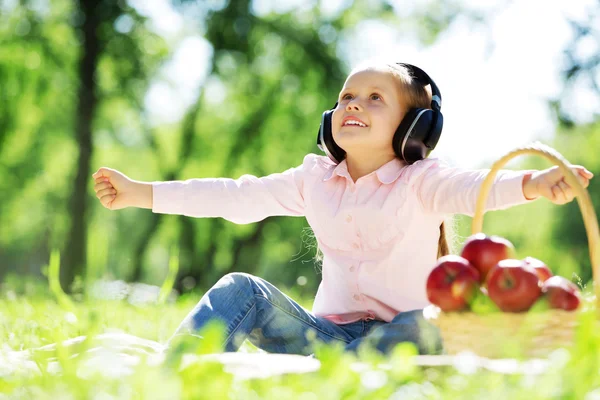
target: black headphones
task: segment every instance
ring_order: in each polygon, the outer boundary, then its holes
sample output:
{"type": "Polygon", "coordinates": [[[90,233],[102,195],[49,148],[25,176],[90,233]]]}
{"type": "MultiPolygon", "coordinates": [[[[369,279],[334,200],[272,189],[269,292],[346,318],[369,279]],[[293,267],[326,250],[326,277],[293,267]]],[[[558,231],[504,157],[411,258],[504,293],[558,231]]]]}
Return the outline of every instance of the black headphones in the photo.
{"type": "MultiPolygon", "coordinates": [[[[421,69],[413,65],[402,63],[396,63],[405,67],[416,80],[425,86],[430,84],[432,93],[431,109],[417,108],[410,109],[403,118],[393,137],[393,149],[398,157],[410,164],[427,157],[436,146],[440,138],[443,124],[443,117],[441,111],[441,93],[432,79],[421,69]]],[[[322,119],[317,138],[317,147],[336,163],[341,162],[345,157],[346,152],[335,143],[332,134],[332,114],[338,103],[331,109],[323,112],[322,119]]]]}

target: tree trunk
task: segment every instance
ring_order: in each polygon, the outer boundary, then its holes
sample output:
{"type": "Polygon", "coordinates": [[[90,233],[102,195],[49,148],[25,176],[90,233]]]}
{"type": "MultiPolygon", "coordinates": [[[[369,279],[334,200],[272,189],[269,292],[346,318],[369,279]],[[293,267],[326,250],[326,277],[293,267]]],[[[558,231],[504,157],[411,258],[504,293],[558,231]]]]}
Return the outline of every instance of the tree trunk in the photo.
{"type": "Polygon", "coordinates": [[[84,22],[82,26],[82,52],[78,68],[78,75],[80,80],[76,113],[75,135],[79,150],[75,178],[71,186],[73,190],[70,198],[68,211],[71,216],[70,227],[67,239],[67,247],[63,250],[64,260],[61,266],[61,285],[65,291],[70,292],[75,277],[83,273],[86,265],[86,247],[87,239],[86,224],[87,216],[86,199],[90,169],[90,162],[92,155],[92,126],[97,105],[96,85],[95,80],[98,61],[100,54],[100,45],[97,33],[100,21],[94,9],[98,3],[94,0],[81,0],[80,5],[81,11],[84,15],[84,22]]]}

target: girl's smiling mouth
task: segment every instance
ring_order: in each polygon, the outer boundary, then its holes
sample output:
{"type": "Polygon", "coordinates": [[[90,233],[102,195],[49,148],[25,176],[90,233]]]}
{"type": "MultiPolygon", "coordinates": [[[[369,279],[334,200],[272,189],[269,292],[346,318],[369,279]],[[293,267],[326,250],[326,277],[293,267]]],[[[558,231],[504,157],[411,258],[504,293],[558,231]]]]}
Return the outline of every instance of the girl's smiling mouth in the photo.
{"type": "Polygon", "coordinates": [[[352,116],[349,116],[344,118],[342,122],[342,126],[351,126],[366,127],[368,126],[364,122],[357,118],[352,116]]]}

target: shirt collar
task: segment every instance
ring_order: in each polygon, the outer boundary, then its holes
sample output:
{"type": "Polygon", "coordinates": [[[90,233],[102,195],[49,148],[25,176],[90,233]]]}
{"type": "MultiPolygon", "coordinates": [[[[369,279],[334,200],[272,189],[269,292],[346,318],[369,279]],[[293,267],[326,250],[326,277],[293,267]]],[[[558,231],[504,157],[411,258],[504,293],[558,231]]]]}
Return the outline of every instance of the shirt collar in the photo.
{"type": "Polygon", "coordinates": [[[346,159],[345,159],[336,165],[332,163],[333,167],[329,169],[329,170],[326,174],[323,179],[323,181],[328,181],[334,177],[335,175],[344,177],[348,179],[351,179],[347,168],[347,164],[346,159]]]}
{"type": "Polygon", "coordinates": [[[397,180],[400,175],[403,168],[408,164],[396,157],[376,170],[376,174],[381,183],[386,184],[390,184],[397,180]]]}
{"type": "MultiPolygon", "coordinates": [[[[387,163],[383,165],[374,172],[378,179],[383,184],[389,184],[394,182],[399,177],[403,167],[407,165],[405,162],[396,157],[387,163]]],[[[350,180],[352,179],[348,171],[346,159],[344,159],[333,168],[330,169],[324,177],[322,181],[328,181],[337,175],[350,180]]]]}

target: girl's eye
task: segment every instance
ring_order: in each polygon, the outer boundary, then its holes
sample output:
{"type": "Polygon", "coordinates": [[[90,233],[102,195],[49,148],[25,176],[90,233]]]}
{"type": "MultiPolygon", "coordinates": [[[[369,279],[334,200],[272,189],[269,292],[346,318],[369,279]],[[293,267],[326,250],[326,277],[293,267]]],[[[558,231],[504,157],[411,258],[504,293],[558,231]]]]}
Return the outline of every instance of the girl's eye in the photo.
{"type": "MultiPolygon", "coordinates": [[[[371,100],[376,100],[374,101],[382,100],[381,96],[379,94],[373,93],[370,97],[371,100]]],[[[350,100],[354,97],[350,94],[348,93],[341,96],[341,100],[350,100]]]]}

